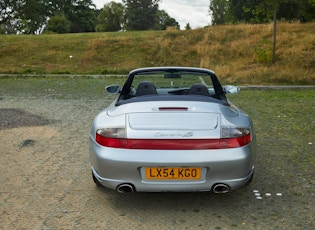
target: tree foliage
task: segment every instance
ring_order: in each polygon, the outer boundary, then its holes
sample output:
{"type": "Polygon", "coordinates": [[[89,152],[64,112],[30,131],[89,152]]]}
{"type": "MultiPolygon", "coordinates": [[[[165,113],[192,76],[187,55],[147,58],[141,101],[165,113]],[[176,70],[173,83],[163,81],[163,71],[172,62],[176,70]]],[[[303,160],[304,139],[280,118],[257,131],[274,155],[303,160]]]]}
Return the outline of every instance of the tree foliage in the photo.
{"type": "Polygon", "coordinates": [[[103,8],[98,15],[97,20],[96,31],[109,31],[132,30],[164,30],[169,27],[173,27],[179,30],[179,25],[177,21],[166,13],[166,11],[158,9],[158,1],[138,0],[140,1],[125,1],[124,4],[112,2],[105,4],[103,8]]]}
{"type": "Polygon", "coordinates": [[[227,20],[227,14],[229,13],[228,8],[228,1],[224,0],[214,0],[210,1],[210,12],[212,12],[212,24],[215,25],[220,24],[224,24],[227,20]]]}
{"type": "Polygon", "coordinates": [[[51,17],[49,21],[48,22],[47,27],[47,31],[53,32],[61,34],[64,33],[68,33],[70,32],[70,28],[71,24],[67,18],[63,15],[57,15],[52,17],[51,17]]]}
{"type": "Polygon", "coordinates": [[[70,23],[70,33],[87,32],[91,32],[95,31],[96,13],[96,8],[92,1],[93,0],[56,0],[52,1],[48,0],[44,0],[47,4],[48,16],[64,15],[70,23]]]}
{"type": "Polygon", "coordinates": [[[276,12],[277,19],[286,20],[290,21],[291,20],[303,19],[303,21],[310,21],[315,20],[315,0],[210,0],[209,10],[212,16],[212,25],[220,24],[235,23],[241,22],[250,23],[264,23],[268,22],[272,20],[274,12],[276,12]]]}
{"type": "Polygon", "coordinates": [[[0,25],[2,25],[9,21],[9,20],[13,19],[17,17],[21,8],[23,5],[23,1],[21,0],[15,1],[17,0],[0,0],[0,25]]]}
{"type": "Polygon", "coordinates": [[[103,9],[100,12],[97,18],[97,20],[96,31],[100,32],[111,31],[121,31],[124,25],[124,7],[121,3],[111,2],[109,3],[104,5],[103,9]]]}
{"type": "MultiPolygon", "coordinates": [[[[123,4],[114,2],[104,5],[103,9],[98,10],[91,0],[0,0],[0,33],[5,34],[36,34],[41,33],[45,30],[60,33],[71,32],[69,33],[103,31],[138,30],[164,30],[168,27],[180,28],[178,22],[164,11],[159,9],[159,3],[163,0],[123,0],[123,4]],[[65,24],[61,26],[63,20],[65,24]]],[[[210,0],[209,10],[212,16],[212,25],[234,23],[265,23],[271,21],[275,12],[278,20],[298,20],[305,22],[315,20],[315,0],[210,0]]]]}
{"type": "Polygon", "coordinates": [[[43,32],[66,33],[70,33],[102,31],[139,30],[164,30],[168,27],[174,27],[179,29],[179,25],[177,21],[171,17],[164,11],[159,9],[159,2],[162,0],[123,0],[123,3],[111,2],[105,5],[101,10],[97,10],[92,0],[0,0],[0,33],[7,34],[38,34],[43,32]]]}
{"type": "Polygon", "coordinates": [[[170,17],[167,13],[166,11],[162,10],[158,10],[156,15],[155,22],[155,29],[158,30],[165,30],[169,27],[171,27],[179,30],[180,29],[180,25],[179,24],[175,19],[170,17]]]}
{"type": "Polygon", "coordinates": [[[186,23],[185,28],[185,30],[191,30],[191,28],[190,23],[186,23]]]}
{"type": "Polygon", "coordinates": [[[124,5],[125,3],[126,9],[126,14],[125,12],[126,20],[126,29],[129,30],[152,30],[155,28],[157,15],[158,11],[158,4],[161,0],[123,0],[124,5]]]}
{"type": "Polygon", "coordinates": [[[0,30],[2,33],[9,34],[11,33],[16,34],[22,33],[27,34],[32,34],[41,33],[47,25],[49,20],[55,16],[64,15],[70,23],[70,32],[90,32],[95,30],[96,10],[95,6],[92,2],[92,0],[16,0],[0,0],[0,30]]]}
{"type": "Polygon", "coordinates": [[[39,33],[45,24],[46,20],[44,2],[41,0],[17,0],[19,1],[11,0],[0,0],[0,23],[1,29],[3,33],[23,33],[30,34],[39,33]]]}
{"type": "Polygon", "coordinates": [[[21,8],[20,13],[20,17],[22,21],[22,25],[20,29],[23,33],[28,34],[33,34],[42,32],[47,20],[46,16],[46,11],[45,7],[44,2],[43,0],[26,0],[22,7],[21,8]]]}
{"type": "Polygon", "coordinates": [[[23,5],[23,1],[9,0],[0,0],[0,33],[5,34],[16,33],[16,28],[15,28],[18,24],[19,11],[23,5]]]}

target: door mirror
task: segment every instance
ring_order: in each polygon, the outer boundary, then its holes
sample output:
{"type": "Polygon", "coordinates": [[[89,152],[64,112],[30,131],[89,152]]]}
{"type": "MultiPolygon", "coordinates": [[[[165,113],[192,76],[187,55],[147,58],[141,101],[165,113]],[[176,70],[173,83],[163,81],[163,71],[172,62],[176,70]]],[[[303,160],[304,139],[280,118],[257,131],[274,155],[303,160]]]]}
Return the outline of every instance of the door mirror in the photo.
{"type": "Polygon", "coordinates": [[[116,94],[120,92],[120,90],[121,90],[119,85],[110,85],[106,87],[105,86],[105,91],[108,93],[112,94],[116,94]]]}
{"type": "Polygon", "coordinates": [[[225,87],[223,88],[225,93],[228,94],[236,94],[240,92],[240,88],[238,86],[228,85],[227,86],[223,86],[225,87]]]}

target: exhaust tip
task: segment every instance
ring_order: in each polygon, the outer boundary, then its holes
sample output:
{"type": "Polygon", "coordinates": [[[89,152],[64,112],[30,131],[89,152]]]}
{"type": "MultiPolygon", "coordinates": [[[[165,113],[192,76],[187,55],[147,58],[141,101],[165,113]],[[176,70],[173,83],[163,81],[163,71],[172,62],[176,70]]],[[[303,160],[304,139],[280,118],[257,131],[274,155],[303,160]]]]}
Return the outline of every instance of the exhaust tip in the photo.
{"type": "Polygon", "coordinates": [[[127,193],[132,192],[134,191],[134,187],[130,184],[122,184],[118,186],[116,190],[118,191],[116,192],[123,193],[127,193]]]}
{"type": "Polygon", "coordinates": [[[213,191],[215,193],[228,193],[230,191],[230,187],[228,185],[224,184],[216,184],[215,186],[214,184],[213,191]]]}

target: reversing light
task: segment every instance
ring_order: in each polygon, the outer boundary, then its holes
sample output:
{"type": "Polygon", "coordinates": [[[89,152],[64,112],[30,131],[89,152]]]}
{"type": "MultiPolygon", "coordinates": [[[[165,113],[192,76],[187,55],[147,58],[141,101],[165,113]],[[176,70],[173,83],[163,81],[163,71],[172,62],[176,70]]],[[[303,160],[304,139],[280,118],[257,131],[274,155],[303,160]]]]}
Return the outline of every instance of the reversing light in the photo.
{"type": "Polygon", "coordinates": [[[251,141],[250,129],[246,128],[234,127],[222,127],[221,130],[221,148],[232,148],[244,146],[250,143],[251,141]]]}
{"type": "Polygon", "coordinates": [[[250,130],[246,128],[230,127],[222,127],[221,130],[221,138],[233,138],[238,137],[245,136],[250,133],[250,130]]]}
{"type": "Polygon", "coordinates": [[[97,130],[97,134],[101,135],[102,136],[114,138],[125,138],[125,128],[103,128],[105,129],[101,129],[97,130]]]}
{"type": "Polygon", "coordinates": [[[126,148],[125,143],[126,143],[125,134],[125,129],[123,128],[104,128],[102,129],[98,129],[96,132],[96,142],[101,145],[103,146],[117,148],[126,148]]]}

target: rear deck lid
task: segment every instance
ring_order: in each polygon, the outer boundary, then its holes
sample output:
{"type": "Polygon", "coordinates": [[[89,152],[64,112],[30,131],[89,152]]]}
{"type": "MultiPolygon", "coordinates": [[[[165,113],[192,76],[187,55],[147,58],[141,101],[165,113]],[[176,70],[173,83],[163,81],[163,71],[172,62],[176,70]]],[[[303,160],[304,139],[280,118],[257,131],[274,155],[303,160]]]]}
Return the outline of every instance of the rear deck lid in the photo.
{"type": "Polygon", "coordinates": [[[127,123],[126,127],[127,131],[127,138],[162,139],[177,139],[186,138],[190,139],[213,138],[219,138],[220,136],[220,115],[216,113],[188,112],[153,112],[149,113],[132,113],[126,115],[127,123]]]}

